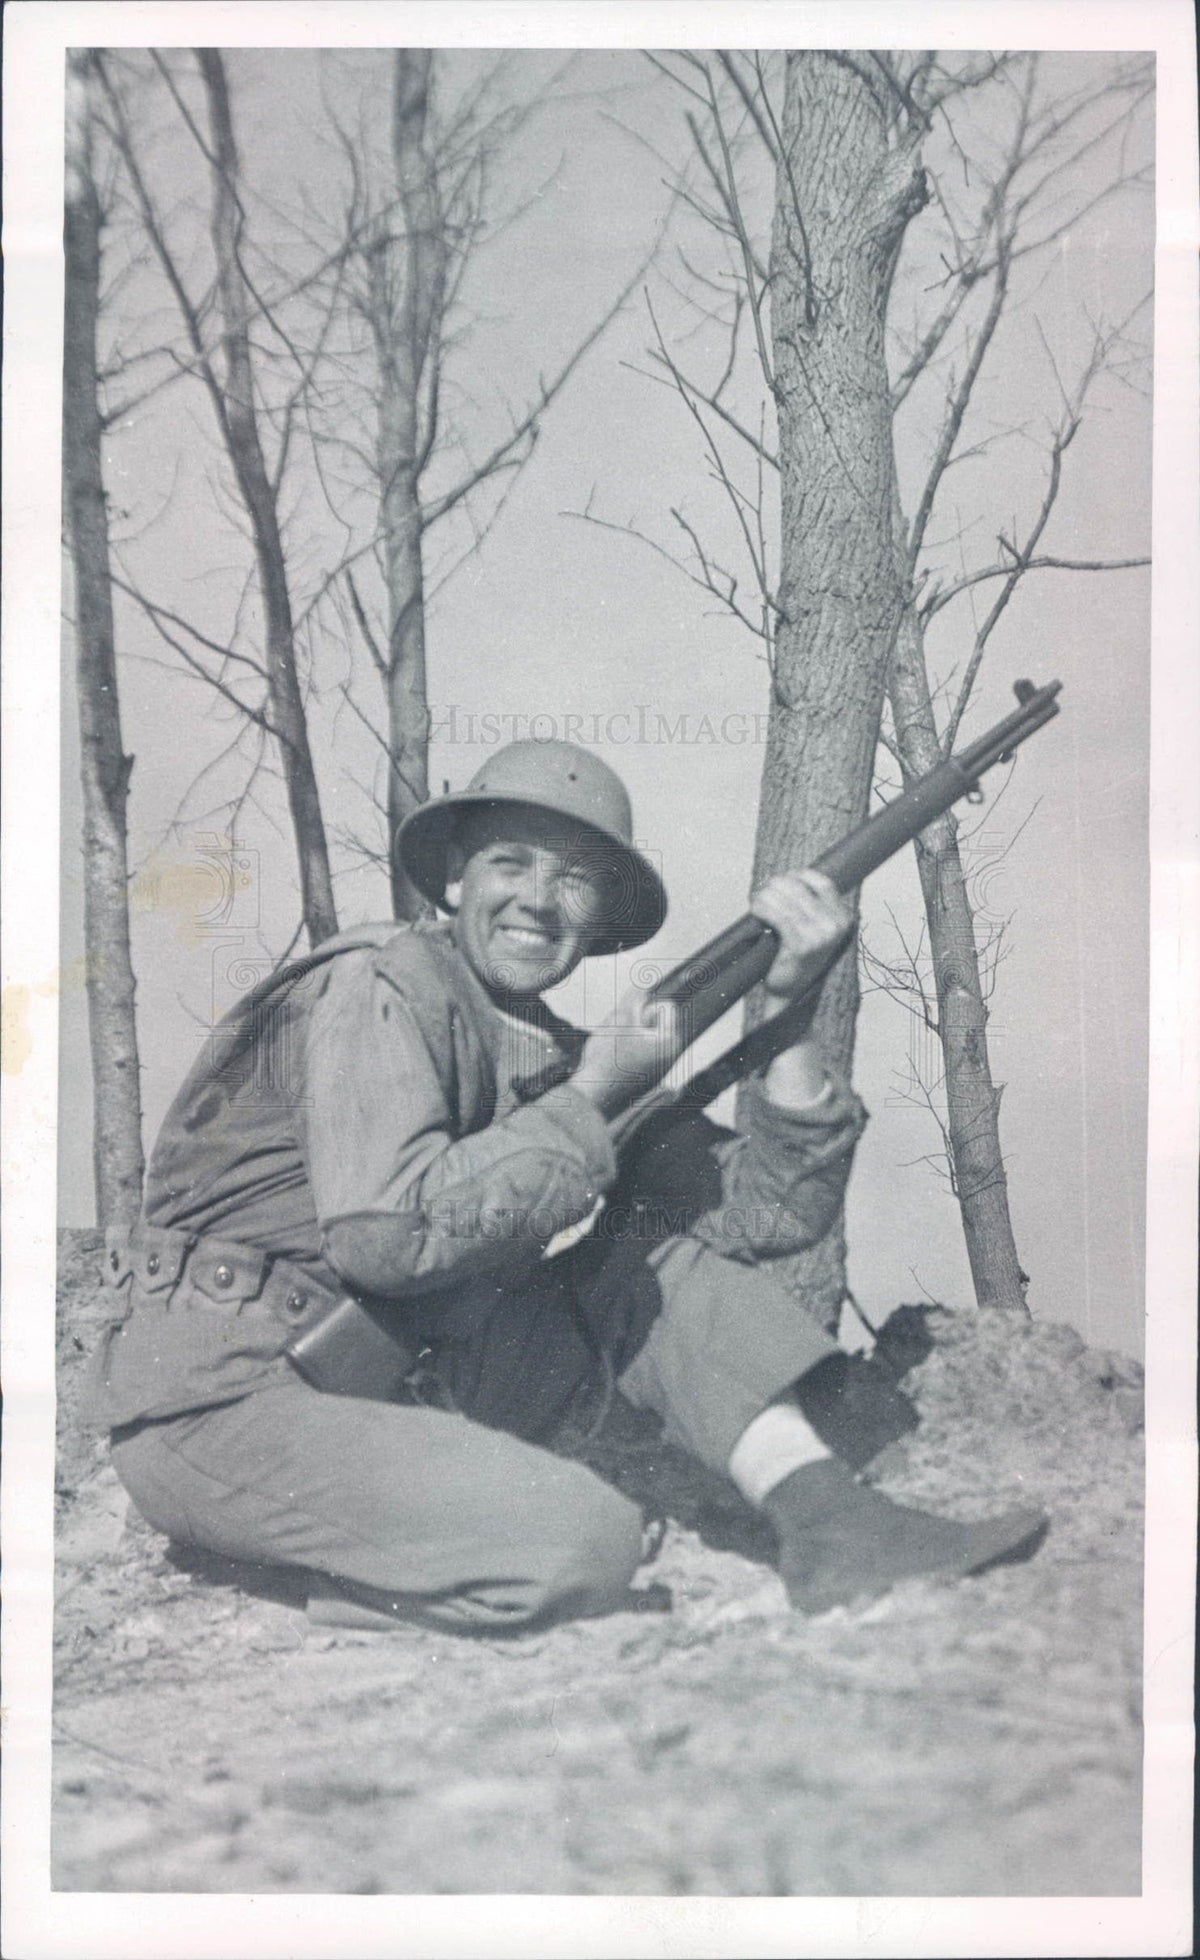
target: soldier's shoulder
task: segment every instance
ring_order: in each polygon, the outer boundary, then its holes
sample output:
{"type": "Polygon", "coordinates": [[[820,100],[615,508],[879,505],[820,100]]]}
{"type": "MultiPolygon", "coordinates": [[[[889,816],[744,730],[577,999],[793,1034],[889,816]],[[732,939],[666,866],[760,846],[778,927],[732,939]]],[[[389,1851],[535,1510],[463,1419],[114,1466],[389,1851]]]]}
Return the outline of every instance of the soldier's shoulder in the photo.
{"type": "Polygon", "coordinates": [[[279,972],[280,983],[295,977],[308,997],[344,999],[381,977],[402,990],[412,987],[423,993],[435,984],[442,955],[438,942],[445,937],[445,922],[416,925],[392,920],[350,928],[322,943],[315,953],[279,972]]]}
{"type": "Polygon", "coordinates": [[[447,920],[389,925],[363,933],[356,944],[347,947],[345,959],[333,962],[339,976],[334,989],[343,996],[375,996],[381,983],[400,995],[427,1034],[447,1028],[463,1013],[470,1019],[479,1012],[475,996],[478,990],[454,944],[447,920]]]}
{"type": "Polygon", "coordinates": [[[383,977],[404,988],[410,986],[442,988],[452,979],[459,961],[446,920],[396,924],[379,929],[379,937],[372,945],[369,956],[373,969],[383,977]]]}
{"type": "Polygon", "coordinates": [[[448,1051],[460,991],[455,970],[458,959],[442,922],[412,925],[391,921],[376,927],[365,927],[340,935],[340,943],[330,941],[322,950],[329,954],[320,972],[313,975],[316,988],[310,1029],[312,1039],[354,1045],[367,1029],[374,1029],[381,1013],[387,1018],[389,1001],[398,996],[430,1048],[438,1056],[448,1051]]]}

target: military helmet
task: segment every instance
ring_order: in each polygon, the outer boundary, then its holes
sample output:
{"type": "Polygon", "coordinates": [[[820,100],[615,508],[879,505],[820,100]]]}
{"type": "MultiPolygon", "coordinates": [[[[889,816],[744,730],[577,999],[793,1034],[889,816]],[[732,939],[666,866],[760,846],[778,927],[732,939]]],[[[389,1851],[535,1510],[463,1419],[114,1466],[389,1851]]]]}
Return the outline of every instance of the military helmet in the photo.
{"type": "Polygon", "coordinates": [[[591,752],[559,740],[522,740],[498,750],[474,775],[465,790],[431,801],[414,810],[401,826],[395,843],[403,869],[421,894],[434,903],[443,906],[448,878],[448,851],[455,839],[461,813],[511,804],[533,810],[550,819],[546,844],[554,844],[554,821],[565,819],[591,835],[609,891],[608,926],[596,934],[589,950],[596,955],[634,948],[652,937],[664,921],[667,899],[661,879],[648,858],[632,844],[632,809],[627,791],[615,772],[591,752]]]}

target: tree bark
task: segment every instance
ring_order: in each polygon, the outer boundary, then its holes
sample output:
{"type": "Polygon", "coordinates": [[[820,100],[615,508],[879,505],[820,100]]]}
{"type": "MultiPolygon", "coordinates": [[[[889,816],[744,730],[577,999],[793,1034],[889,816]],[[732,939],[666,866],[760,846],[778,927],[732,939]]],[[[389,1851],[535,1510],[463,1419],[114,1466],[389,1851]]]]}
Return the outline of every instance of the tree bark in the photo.
{"type": "Polygon", "coordinates": [[[386,230],[369,256],[370,310],[380,372],[377,456],[385,566],[387,619],[386,689],[389,727],[388,826],[392,903],[396,917],[414,919],[428,914],[430,908],[403,873],[394,845],[404,818],[428,797],[428,712],[420,480],[436,434],[439,341],[445,284],[446,252],[435,165],[427,144],[433,57],[429,49],[398,49],[394,55],[392,153],[396,187],[403,224],[399,237],[386,230]]]}
{"type": "MultiPolygon", "coordinates": [[[[754,868],[755,884],[779,869],[801,867],[866,815],[890,654],[903,606],[903,586],[891,542],[895,476],[883,321],[904,228],[928,197],[913,142],[895,128],[884,92],[870,88],[854,64],[824,52],[790,51],[787,66],[771,260],[772,337],[781,475],[781,552],[780,609],[754,868]]],[[[845,1289],[845,1245],[840,1220],[825,1242],[788,1264],[787,1281],[823,1324],[835,1325],[845,1289]]],[[[828,978],[813,1029],[831,1060],[843,1072],[851,1069],[859,991],[854,949],[849,950],[828,978]]]]}
{"type": "Polygon", "coordinates": [[[338,931],[326,838],[296,662],[293,620],[276,493],[266,466],[255,409],[253,361],[248,324],[253,312],[239,254],[243,215],[238,189],[239,163],[222,54],[214,49],[199,49],[197,57],[207,93],[213,146],[213,199],[211,233],[216,263],[225,363],[221,413],[222,433],[251,526],[265,617],[266,659],[272,728],[279,743],[299,865],[302,912],[310,943],[314,946],[338,931]]]}
{"type": "Polygon", "coordinates": [[[87,992],[94,1106],[93,1159],[98,1222],[104,1227],[132,1226],[140,1208],[144,1169],[141,1129],[140,1076],[128,910],[127,797],[133,758],[124,753],[119,707],[111,593],[107,507],[103,476],[97,364],[102,218],[93,169],[91,127],[92,63],[87,51],[69,50],[65,230],[64,434],[65,501],[74,579],[76,682],[80,722],[87,992]]]}
{"type": "MultiPolygon", "coordinates": [[[[959,850],[957,818],[949,811],[916,839],[916,856],[929,931],[938,1009],[938,1033],[943,1056],[950,1163],[978,1305],[1028,1312],[1009,1209],[1006,1173],[999,1135],[1000,1089],[992,1082],[986,1032],[988,1012],[983,993],[972,911],[959,850]]],[[[900,625],[890,679],[890,696],[899,749],[907,774],[922,774],[942,760],[928,684],[921,626],[910,606],[900,625]]]]}

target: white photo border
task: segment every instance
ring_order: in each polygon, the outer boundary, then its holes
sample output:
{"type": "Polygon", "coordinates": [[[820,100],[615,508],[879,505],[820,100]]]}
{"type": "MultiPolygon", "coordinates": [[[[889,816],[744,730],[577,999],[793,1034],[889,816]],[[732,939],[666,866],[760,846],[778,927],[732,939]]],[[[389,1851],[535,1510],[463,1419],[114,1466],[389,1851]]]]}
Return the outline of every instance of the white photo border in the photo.
{"type": "Polygon", "coordinates": [[[326,1956],[731,1955],[1163,1955],[1191,1952],[1196,1286],[1195,1184],[1200,1083],[1195,1005],[1200,998],[1200,664],[1195,653],[1200,581],[1195,28],[1188,0],[855,0],[535,0],[94,0],[19,0],[5,15],[5,214],[3,810],[5,1069],[3,1108],[5,1453],[2,1500],[5,1564],[4,1951],[16,1960],[201,1960],[201,1956],[326,1956]],[[64,54],[69,45],[383,46],[400,44],[521,47],[820,46],[1154,50],[1159,66],[1151,721],[1151,1078],[1148,1145],[1146,1734],[1143,1887],[1140,1898],[860,1899],[433,1897],[388,1897],[52,1893],[49,1880],[58,938],[62,130],[64,54]]]}

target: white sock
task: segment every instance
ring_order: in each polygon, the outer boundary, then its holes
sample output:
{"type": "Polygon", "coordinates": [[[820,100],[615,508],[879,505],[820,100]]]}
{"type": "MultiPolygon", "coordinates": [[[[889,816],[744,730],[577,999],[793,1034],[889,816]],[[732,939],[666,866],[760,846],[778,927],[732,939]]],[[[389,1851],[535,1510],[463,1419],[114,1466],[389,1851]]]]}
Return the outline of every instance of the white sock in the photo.
{"type": "Polygon", "coordinates": [[[760,1505],[772,1489],[797,1468],[829,1458],[831,1453],[812,1428],[794,1399],[786,1396],[770,1405],[751,1421],[736,1443],[729,1459],[729,1473],[734,1483],[751,1504],[760,1505]]]}

